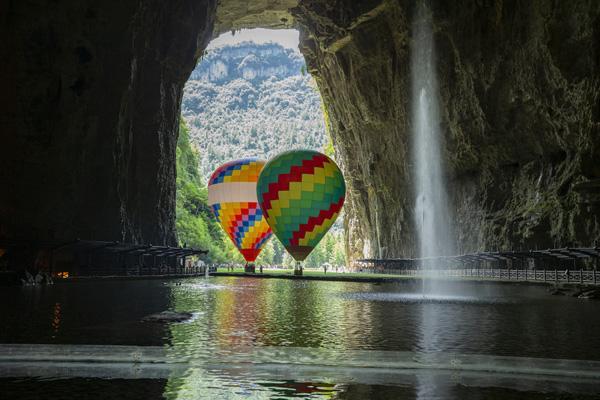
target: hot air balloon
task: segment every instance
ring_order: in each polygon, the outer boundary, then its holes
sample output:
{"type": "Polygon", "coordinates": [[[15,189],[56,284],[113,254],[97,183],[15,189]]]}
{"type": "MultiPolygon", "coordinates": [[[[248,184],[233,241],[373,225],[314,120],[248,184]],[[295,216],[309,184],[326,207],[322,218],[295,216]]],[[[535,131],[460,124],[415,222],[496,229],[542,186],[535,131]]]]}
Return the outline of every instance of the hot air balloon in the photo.
{"type": "Polygon", "coordinates": [[[345,182],[339,167],[328,157],[318,152],[309,150],[295,150],[280,154],[268,162],[261,171],[256,187],[258,200],[268,223],[276,236],[297,262],[296,273],[301,275],[300,261],[304,260],[319,242],[335,221],[341,210],[345,197],[345,182]]]}
{"type": "Polygon", "coordinates": [[[226,163],[217,168],[209,179],[208,186],[208,202],[217,220],[245,259],[247,263],[253,263],[261,251],[263,246],[271,236],[272,232],[262,213],[257,201],[256,190],[256,184],[259,174],[265,163],[254,158],[247,158],[226,163]]]}

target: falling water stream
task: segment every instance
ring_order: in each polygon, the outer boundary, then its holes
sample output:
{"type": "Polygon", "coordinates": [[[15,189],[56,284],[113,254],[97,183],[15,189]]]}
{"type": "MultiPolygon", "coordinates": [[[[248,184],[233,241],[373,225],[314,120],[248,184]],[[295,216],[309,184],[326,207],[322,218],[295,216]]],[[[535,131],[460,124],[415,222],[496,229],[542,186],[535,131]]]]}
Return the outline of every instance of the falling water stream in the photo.
{"type": "MultiPolygon", "coordinates": [[[[450,235],[448,231],[449,211],[442,157],[442,137],[440,129],[439,95],[435,61],[432,16],[425,0],[421,0],[417,5],[413,22],[411,46],[412,112],[412,132],[414,176],[414,214],[420,259],[451,254],[450,235]]],[[[439,333],[440,308],[422,308],[421,313],[420,346],[425,353],[435,353],[440,339],[439,333]]],[[[426,279],[426,268],[435,272],[437,265],[433,261],[422,264],[422,299],[439,298],[444,301],[437,279],[426,279]]],[[[429,377],[418,377],[417,398],[428,398],[432,396],[431,389],[436,387],[436,383],[429,377]]]]}
{"type": "MultiPolygon", "coordinates": [[[[420,258],[452,254],[451,236],[449,226],[451,220],[443,165],[442,148],[442,134],[440,130],[439,94],[435,64],[435,56],[431,13],[425,2],[421,0],[417,7],[412,29],[411,54],[412,102],[412,125],[414,178],[414,191],[415,195],[414,212],[420,258]]],[[[430,283],[427,292],[435,292],[435,285],[430,283]]],[[[435,264],[426,267],[435,269],[435,264]]],[[[425,293],[425,279],[422,287],[425,293]]]]}

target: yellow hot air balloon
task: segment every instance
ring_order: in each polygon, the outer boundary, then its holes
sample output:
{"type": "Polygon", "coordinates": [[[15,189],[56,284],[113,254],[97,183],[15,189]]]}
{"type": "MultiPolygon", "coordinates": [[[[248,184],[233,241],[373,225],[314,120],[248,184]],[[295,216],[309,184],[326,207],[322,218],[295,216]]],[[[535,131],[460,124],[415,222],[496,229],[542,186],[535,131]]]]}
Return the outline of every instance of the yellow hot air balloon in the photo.
{"type": "Polygon", "coordinates": [[[256,198],[256,184],[259,174],[265,163],[254,158],[248,158],[229,162],[218,167],[214,172],[209,180],[208,187],[208,202],[211,207],[216,218],[244,258],[249,263],[255,261],[263,246],[273,234],[264,217],[256,198]]]}

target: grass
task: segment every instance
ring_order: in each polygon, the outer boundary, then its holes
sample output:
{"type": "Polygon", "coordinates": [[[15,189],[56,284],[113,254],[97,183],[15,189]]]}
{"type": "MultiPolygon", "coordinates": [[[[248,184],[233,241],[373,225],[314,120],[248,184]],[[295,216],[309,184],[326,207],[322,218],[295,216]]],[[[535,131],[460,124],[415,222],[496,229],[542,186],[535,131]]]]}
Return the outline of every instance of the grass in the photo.
{"type": "MultiPolygon", "coordinates": [[[[303,271],[303,276],[299,278],[305,277],[309,279],[338,281],[375,282],[406,280],[418,280],[423,279],[417,275],[384,274],[361,272],[327,272],[326,274],[320,269],[305,269],[303,271]]],[[[428,279],[437,279],[447,281],[464,281],[484,283],[532,284],[547,285],[553,284],[553,282],[534,281],[522,280],[503,280],[483,277],[471,276],[473,277],[465,276],[461,277],[438,277],[434,278],[428,277],[428,279]]],[[[285,278],[293,276],[293,269],[265,269],[261,275],[257,267],[255,275],[259,277],[261,276],[274,278],[279,277],[285,278]]],[[[235,268],[232,272],[224,268],[220,268],[217,272],[232,275],[246,276],[243,268],[235,268]]]]}
{"type": "MultiPolygon", "coordinates": [[[[365,279],[381,278],[396,279],[402,278],[406,279],[411,277],[407,275],[396,275],[372,273],[350,272],[335,272],[335,271],[324,273],[323,270],[317,269],[309,269],[305,268],[303,271],[303,276],[321,277],[325,278],[330,277],[330,278],[365,279]]],[[[284,275],[293,276],[293,269],[264,269],[262,275],[274,275],[279,276],[284,275]]],[[[237,274],[244,275],[244,268],[236,268],[232,271],[222,268],[220,268],[217,272],[222,273],[237,274]]],[[[258,268],[256,270],[256,275],[261,275],[258,268]]]]}

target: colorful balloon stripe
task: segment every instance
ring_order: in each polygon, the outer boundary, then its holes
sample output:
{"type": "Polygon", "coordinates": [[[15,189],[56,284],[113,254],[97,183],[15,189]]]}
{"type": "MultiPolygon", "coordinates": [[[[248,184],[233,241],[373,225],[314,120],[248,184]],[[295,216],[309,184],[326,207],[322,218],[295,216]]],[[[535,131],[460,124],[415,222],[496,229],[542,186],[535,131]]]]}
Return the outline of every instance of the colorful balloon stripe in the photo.
{"type": "Polygon", "coordinates": [[[278,163],[273,166],[274,170],[265,179],[269,177],[276,177],[277,181],[272,183],[268,183],[268,191],[263,194],[263,200],[265,203],[265,209],[270,210],[272,201],[277,199],[279,191],[285,191],[289,190],[291,182],[302,182],[302,174],[309,176],[312,174],[315,168],[322,167],[327,160],[325,156],[319,155],[314,155],[311,159],[303,161],[301,166],[292,165],[289,170],[289,172],[284,168],[277,168],[280,164],[278,163]]]}
{"type": "MultiPolygon", "coordinates": [[[[291,240],[293,233],[298,231],[301,225],[308,223],[311,210],[320,210],[329,208],[332,198],[336,202],[344,198],[345,189],[336,178],[335,172],[336,164],[324,162],[321,168],[303,168],[304,175],[281,174],[278,182],[269,185],[269,191],[263,196],[264,208],[267,219],[273,230],[277,230],[280,225],[284,226],[285,232],[277,236],[283,240],[291,240]],[[291,181],[299,178],[301,181],[291,181]]],[[[307,164],[313,164],[311,159],[307,164]]]]}
{"type": "Polygon", "coordinates": [[[259,254],[263,246],[271,236],[272,232],[256,200],[255,183],[265,162],[254,159],[244,159],[227,163],[218,168],[212,175],[209,181],[209,203],[218,222],[244,257],[249,262],[254,261],[259,254]]]}
{"type": "Polygon", "coordinates": [[[335,163],[325,155],[314,151],[298,150],[280,154],[266,164],[260,175],[257,184],[257,197],[266,218],[274,233],[296,260],[303,260],[318,243],[334,222],[343,206],[345,195],[345,183],[341,172],[335,163]]]}
{"type": "Polygon", "coordinates": [[[248,158],[225,163],[214,171],[209,180],[208,185],[212,185],[225,182],[256,182],[264,164],[264,162],[253,158],[248,158]]]}
{"type": "Polygon", "coordinates": [[[311,216],[306,224],[302,224],[297,231],[294,232],[290,240],[290,244],[296,246],[307,246],[313,238],[322,233],[324,234],[325,227],[329,221],[333,222],[337,217],[344,203],[344,197],[341,197],[338,202],[332,203],[329,209],[320,211],[318,216],[315,217],[311,216]]]}
{"type": "Polygon", "coordinates": [[[260,249],[265,242],[271,237],[272,231],[264,219],[261,210],[256,202],[249,202],[247,203],[222,203],[216,207],[213,205],[213,210],[218,221],[231,239],[236,247],[241,250],[246,249],[260,249]]]}

